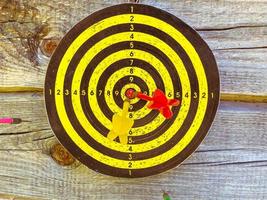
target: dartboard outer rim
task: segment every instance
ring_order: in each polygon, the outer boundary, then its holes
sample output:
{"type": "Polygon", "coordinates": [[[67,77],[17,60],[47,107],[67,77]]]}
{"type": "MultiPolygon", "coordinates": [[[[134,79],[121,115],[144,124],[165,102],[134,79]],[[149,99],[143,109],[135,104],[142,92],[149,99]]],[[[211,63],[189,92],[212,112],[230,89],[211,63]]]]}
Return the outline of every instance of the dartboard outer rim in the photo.
{"type": "MultiPolygon", "coordinates": [[[[216,60],[212,51],[204,39],[199,35],[197,31],[182,20],[173,14],[159,8],[152,6],[144,4],[123,3],[121,4],[110,6],[97,10],[78,22],[71,28],[68,31],[60,41],[49,62],[46,74],[44,85],[44,95],[45,101],[44,101],[48,122],[51,128],[58,140],[68,151],[71,154],[77,159],[91,169],[97,172],[108,175],[117,177],[132,178],[140,178],[157,174],[164,173],[180,165],[192,155],[196,151],[207,136],[215,120],[216,115],[220,102],[220,89],[221,87],[220,74],[216,60]],[[209,123],[206,127],[206,131],[200,136],[196,134],[189,144],[183,151],[185,151],[188,146],[191,145],[193,140],[197,138],[197,140],[183,158],[181,158],[181,161],[170,164],[166,167],[157,171],[153,171],[147,174],[140,173],[136,176],[129,176],[122,174],[111,172],[105,169],[95,168],[91,166],[89,162],[93,160],[100,162],[91,157],[90,160],[82,156],[86,155],[83,150],[78,147],[71,141],[66,140],[71,140],[70,138],[66,139],[62,138],[62,135],[57,135],[52,125],[53,121],[49,115],[49,109],[48,111],[49,104],[46,93],[48,89],[46,85],[48,77],[48,71],[50,70],[55,57],[57,56],[57,51],[62,50],[62,45],[65,41],[68,36],[75,28],[79,28],[80,24],[85,21],[89,18],[94,16],[106,10],[125,5],[131,6],[144,6],[148,9],[153,9],[172,17],[174,20],[178,21],[188,28],[194,36],[199,38],[202,45],[204,45],[214,63],[213,72],[216,73],[216,81],[217,87],[215,91],[217,95],[214,99],[215,103],[210,117],[209,123]],[[74,149],[70,148],[74,145],[74,149]]],[[[108,169],[111,170],[115,169],[115,168],[108,166],[108,169]]],[[[63,48],[65,52],[68,49],[63,48]]],[[[68,43],[68,47],[72,43],[68,43]]],[[[176,158],[181,152],[175,156],[176,158]]],[[[111,15],[109,17],[116,15],[117,14],[111,15]]],[[[99,19],[95,22],[100,21],[99,19]]],[[[76,36],[77,38],[77,31],[76,36]]]]}

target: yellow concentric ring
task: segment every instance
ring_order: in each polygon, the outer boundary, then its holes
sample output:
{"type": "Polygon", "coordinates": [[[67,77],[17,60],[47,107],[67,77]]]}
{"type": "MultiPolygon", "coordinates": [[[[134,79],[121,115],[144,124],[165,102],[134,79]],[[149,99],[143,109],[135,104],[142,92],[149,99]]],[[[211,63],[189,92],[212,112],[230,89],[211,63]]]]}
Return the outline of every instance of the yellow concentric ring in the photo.
{"type": "MultiPolygon", "coordinates": [[[[133,66],[128,66],[130,67],[125,67],[117,71],[111,75],[107,81],[106,88],[105,86],[105,91],[113,91],[113,88],[117,81],[124,77],[129,75],[129,72],[132,67],[133,66]]],[[[155,91],[157,88],[156,84],[148,72],[140,68],[135,67],[135,75],[142,79],[146,82],[148,86],[150,91],[155,91]]],[[[105,99],[107,104],[113,113],[118,113],[123,109],[118,106],[114,100],[114,97],[113,92],[109,97],[106,92],[105,95],[105,99]]],[[[143,109],[138,110],[134,113],[133,118],[134,120],[139,119],[144,117],[149,113],[152,111],[146,107],[141,108],[143,109]]],[[[102,115],[103,114],[101,118],[107,120],[111,123],[101,111],[102,115]]],[[[133,104],[133,101],[131,101],[131,104],[133,104]]],[[[90,87],[91,89],[91,85],[89,83],[90,87]]],[[[95,111],[95,108],[91,108],[94,109],[95,111]]],[[[121,94],[124,95],[124,93],[121,94]]],[[[125,97],[122,98],[125,99],[125,97]]],[[[138,100],[137,97],[136,100],[138,100]]],[[[89,101],[90,103],[90,98],[89,101]]]]}
{"type": "MultiPolygon", "coordinates": [[[[133,128],[131,129],[132,133],[132,136],[137,136],[144,135],[156,129],[163,123],[165,119],[161,116],[159,115],[154,120],[147,124],[141,127],[133,128]]],[[[133,66],[129,67],[126,67],[119,70],[112,74],[108,80],[106,86],[105,91],[110,90],[108,91],[112,91],[114,86],[117,81],[118,80],[125,76],[129,75],[129,71],[132,67],[133,66]]],[[[149,91],[155,91],[157,88],[156,84],[153,79],[148,72],[140,68],[135,67],[135,75],[144,80],[148,86],[149,87],[149,91]]],[[[109,96],[105,95],[105,99],[108,106],[109,106],[113,113],[119,113],[122,109],[115,103],[114,98],[112,93],[112,96],[109,96]]],[[[152,111],[145,106],[141,109],[136,111],[132,115],[134,120],[136,120],[144,117],[152,111]]],[[[102,114],[101,115],[102,123],[104,124],[103,120],[107,121],[109,121],[105,123],[110,123],[108,129],[110,130],[112,127],[112,122],[108,119],[106,117],[102,112],[98,112],[102,114]]],[[[95,97],[91,97],[90,99],[89,97],[89,102],[95,102],[91,99],[95,97]]],[[[133,104],[132,100],[130,104],[133,104]]],[[[96,110],[95,108],[94,106],[94,110],[96,110]]],[[[136,100],[138,100],[137,97],[136,100]]]]}
{"type": "MultiPolygon", "coordinates": [[[[121,95],[121,99],[125,100],[126,98],[125,99],[125,94],[128,88],[129,90],[130,88],[135,90],[136,91],[142,91],[140,87],[135,83],[129,83],[125,85],[121,88],[120,97],[121,95]]],[[[130,102],[132,105],[135,104],[140,101],[138,98],[134,98],[133,100],[132,98],[130,102]]]]}
{"type": "MultiPolygon", "coordinates": [[[[180,32],[165,22],[155,18],[144,15],[134,14],[135,18],[135,23],[138,23],[150,25],[164,31],[180,43],[190,58],[195,69],[198,79],[200,92],[207,92],[207,83],[205,73],[200,58],[192,45],[180,32]]],[[[154,166],[167,161],[183,150],[190,142],[194,137],[200,126],[205,114],[208,99],[199,98],[199,106],[194,120],[186,135],[182,139],[181,141],[168,151],[158,156],[151,158],[132,162],[132,169],[140,169],[154,166]]],[[[55,98],[57,110],[60,119],[64,128],[68,133],[69,136],[77,146],[89,155],[98,161],[111,166],[128,169],[128,161],[116,159],[103,154],[95,150],[82,140],[72,126],[68,119],[66,111],[64,108],[64,100],[62,95],[55,98]]],[[[95,33],[93,28],[97,28],[95,24],[84,31],[72,44],[66,52],[60,64],[57,76],[56,87],[62,89],[64,84],[65,70],[69,63],[68,59],[70,59],[80,45],[87,39],[100,30],[98,28],[95,33]]],[[[124,15],[119,15],[105,19],[97,24],[102,30],[119,22],[124,23],[128,23],[130,15],[126,14],[124,15]]],[[[166,132],[172,131],[173,126],[166,132]]],[[[174,123],[177,123],[178,117],[174,123]]],[[[184,103],[181,108],[184,106],[184,103]]]]}
{"type": "MultiPolygon", "coordinates": [[[[106,47],[114,43],[120,42],[129,33],[120,33],[107,37],[96,44],[85,54],[78,65],[74,74],[73,79],[72,90],[79,90],[82,76],[88,64],[92,59],[98,53],[106,47]]],[[[129,146],[123,145],[114,141],[111,141],[96,130],[89,122],[86,117],[82,108],[79,96],[72,96],[72,101],[75,108],[74,111],[79,121],[84,129],[97,141],[110,149],[121,151],[129,146]]],[[[155,37],[149,36],[154,39],[151,44],[163,50],[173,63],[177,63],[176,67],[178,68],[179,74],[181,74],[182,90],[183,94],[191,92],[189,80],[187,73],[183,64],[181,60],[175,52],[165,43],[155,37]]],[[[97,83],[98,77],[109,66],[115,61],[127,58],[132,50],[128,49],[129,50],[122,50],[112,54],[104,59],[94,70],[94,71],[89,82],[90,87],[95,88],[97,83]]],[[[133,152],[142,152],[150,150],[157,146],[161,146],[167,141],[174,136],[176,132],[174,131],[170,133],[165,132],[162,135],[155,139],[141,144],[133,144],[134,148],[133,152]]],[[[177,122],[175,127],[176,131],[179,130],[185,119],[190,106],[190,98],[186,98],[188,99],[184,99],[178,116],[181,120],[177,122]]],[[[101,117],[101,111],[98,104],[96,96],[92,96],[89,102],[91,106],[96,109],[94,113],[97,118],[104,122],[101,117]]],[[[148,53],[144,51],[134,49],[135,57],[139,59],[144,60],[148,53]]],[[[170,76],[169,78],[170,82],[164,82],[166,88],[166,92],[170,92],[173,91],[173,87],[170,76]]],[[[147,34],[138,33],[140,38],[145,41],[149,42],[147,34]]],[[[156,61],[155,57],[149,61],[152,66],[157,66],[159,62],[157,58],[157,62],[155,65],[154,61],[156,61]]],[[[162,115],[157,115],[162,123],[165,119],[162,115]]],[[[164,68],[167,71],[164,66],[163,66],[158,69],[163,72],[164,68]]],[[[162,74],[165,75],[163,79],[168,78],[167,74],[162,74]]],[[[153,131],[152,126],[149,132],[153,131]]]]}
{"type": "MultiPolygon", "coordinates": [[[[90,80],[89,81],[90,90],[96,90],[97,86],[97,81],[107,68],[114,63],[118,61],[127,58],[131,59],[128,57],[132,50],[128,49],[129,50],[122,50],[112,54],[101,61],[98,65],[94,70],[90,80]]],[[[134,49],[135,53],[134,58],[142,60],[149,60],[151,65],[155,67],[156,70],[161,72],[163,81],[165,88],[165,92],[174,94],[174,88],[172,84],[172,80],[169,73],[161,61],[157,58],[151,54],[147,52],[134,49]]],[[[119,34],[118,36],[117,34],[106,38],[98,43],[90,52],[88,50],[87,54],[81,59],[85,59],[88,62],[93,58],[100,49],[104,49],[103,44],[108,45],[107,41],[110,41],[118,43],[123,39],[123,35],[119,34]],[[85,56],[88,55],[88,57],[85,56]]],[[[101,119],[101,123],[109,129],[111,129],[111,123],[105,116],[101,111],[100,107],[97,100],[96,96],[89,96],[89,104],[97,118],[101,119]]],[[[164,122],[165,118],[159,115],[153,121],[142,128],[133,128],[133,135],[143,135],[149,132],[153,131],[164,122]]],[[[191,92],[188,75],[184,69],[180,69],[181,74],[184,74],[184,78],[182,82],[184,87],[183,92],[186,93],[186,91],[191,92]]],[[[81,120],[83,124],[87,123],[87,125],[83,126],[88,131],[85,127],[90,128],[89,123],[83,114],[77,115],[78,119],[80,117],[79,121],[81,120]]],[[[187,108],[181,109],[178,116],[187,116],[181,114],[184,110],[188,110],[190,105],[190,99],[185,99],[183,102],[189,107],[187,108]]],[[[111,98],[106,99],[110,107],[114,107],[114,112],[119,112],[120,108],[114,106],[117,105],[113,102],[109,101],[111,98]]],[[[82,78],[81,74],[78,75],[75,71],[73,82],[78,84],[82,78]]],[[[79,72],[84,72],[88,63],[81,64],[76,67],[83,70],[79,72]]],[[[154,42],[163,49],[167,45],[162,44],[158,39],[154,42]]],[[[144,80],[152,84],[154,82],[152,78],[148,80],[149,74],[147,76],[143,76],[144,80]]],[[[172,62],[178,63],[181,67],[183,64],[179,57],[172,62]]],[[[144,143],[146,147],[141,149],[149,149],[155,146],[155,144],[151,142],[151,147],[144,143]]],[[[177,126],[177,131],[182,124],[182,120],[177,126]]],[[[78,90],[80,86],[73,86],[73,89],[78,90]]],[[[81,107],[76,111],[81,113],[83,112],[81,107]]],[[[79,98],[73,97],[79,102],[75,104],[80,104],[79,98]]],[[[154,141],[159,145],[161,145],[159,141],[154,141]]],[[[96,139],[98,139],[96,135],[92,136],[96,139]]],[[[106,143],[111,143],[108,139],[106,143]]],[[[93,133],[91,129],[89,133],[93,133]]],[[[160,140],[163,138],[158,138],[160,140]]],[[[170,50],[170,47],[167,49],[170,50]]],[[[171,52],[174,53],[174,51],[171,52]]]]}

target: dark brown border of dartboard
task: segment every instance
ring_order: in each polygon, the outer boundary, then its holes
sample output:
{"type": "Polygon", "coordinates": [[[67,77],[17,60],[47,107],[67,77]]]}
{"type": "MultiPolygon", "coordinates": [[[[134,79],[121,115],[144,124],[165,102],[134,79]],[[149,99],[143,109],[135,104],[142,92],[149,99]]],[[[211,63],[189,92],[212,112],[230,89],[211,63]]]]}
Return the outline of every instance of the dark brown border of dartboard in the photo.
{"type": "Polygon", "coordinates": [[[61,143],[79,160],[95,171],[114,176],[129,177],[142,177],[157,174],[172,168],[178,165],[190,155],[194,152],[206,135],[211,125],[216,113],[219,101],[220,89],[219,73],[217,67],[215,59],[210,49],[197,33],[197,32],[187,25],[182,21],[174,16],[162,10],[151,6],[139,4],[120,4],[103,9],[94,13],[80,22],[70,30],[62,40],[52,57],[47,72],[45,84],[45,102],[50,124],[55,134],[61,143]],[[129,176],[128,169],[120,169],[108,166],[95,160],[86,154],[73,143],[63,128],[57,115],[54,100],[54,95],[52,95],[52,104],[51,101],[51,96],[49,96],[49,88],[54,88],[53,78],[56,76],[57,70],[53,68],[59,63],[63,56],[67,47],[73,40],[75,36],[94,23],[109,16],[120,13],[125,13],[124,10],[129,10],[130,6],[134,6],[136,10],[142,10],[134,13],[147,13],[150,15],[166,21],[171,25],[175,27],[185,35],[193,45],[200,56],[205,67],[211,69],[212,72],[207,74],[209,91],[213,91],[215,96],[213,101],[208,101],[207,115],[206,115],[198,132],[189,145],[180,153],[168,161],[160,165],[154,167],[136,170],[132,169],[132,176],[129,176]]]}

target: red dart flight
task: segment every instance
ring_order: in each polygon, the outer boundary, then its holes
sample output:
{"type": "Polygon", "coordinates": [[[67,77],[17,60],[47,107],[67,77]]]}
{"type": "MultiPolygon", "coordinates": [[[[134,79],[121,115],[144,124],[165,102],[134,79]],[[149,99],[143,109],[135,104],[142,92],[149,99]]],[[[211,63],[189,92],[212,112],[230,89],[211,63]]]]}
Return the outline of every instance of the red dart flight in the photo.
{"type": "Polygon", "coordinates": [[[159,110],[162,115],[167,119],[169,119],[173,116],[173,112],[171,111],[171,107],[174,106],[179,106],[180,104],[180,100],[174,99],[167,99],[167,98],[164,93],[164,92],[157,88],[152,97],[150,97],[142,93],[141,92],[137,93],[137,97],[143,100],[150,101],[149,105],[148,103],[148,108],[151,109],[155,110],[159,110]]]}

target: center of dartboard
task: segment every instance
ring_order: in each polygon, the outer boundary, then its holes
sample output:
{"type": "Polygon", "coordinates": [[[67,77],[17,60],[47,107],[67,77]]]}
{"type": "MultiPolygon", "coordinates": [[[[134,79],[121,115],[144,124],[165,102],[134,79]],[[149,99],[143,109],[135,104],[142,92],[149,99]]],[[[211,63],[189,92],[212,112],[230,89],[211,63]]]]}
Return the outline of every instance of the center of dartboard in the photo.
{"type": "Polygon", "coordinates": [[[129,99],[134,99],[136,96],[136,90],[133,88],[128,88],[125,92],[125,96],[129,99]]]}

